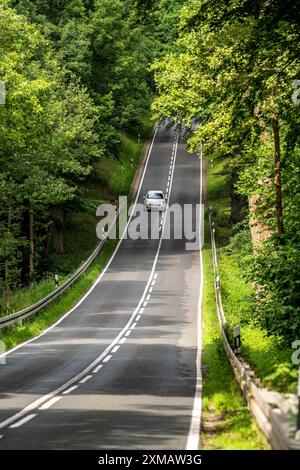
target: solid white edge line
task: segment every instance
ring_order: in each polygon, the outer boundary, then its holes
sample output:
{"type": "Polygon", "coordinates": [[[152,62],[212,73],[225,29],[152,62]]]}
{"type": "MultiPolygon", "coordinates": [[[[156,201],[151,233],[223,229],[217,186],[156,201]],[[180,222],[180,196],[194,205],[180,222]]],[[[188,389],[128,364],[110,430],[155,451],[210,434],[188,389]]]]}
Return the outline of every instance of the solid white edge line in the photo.
{"type": "Polygon", "coordinates": [[[122,243],[123,239],[133,215],[140,193],[142,185],[150,157],[159,126],[157,126],[154,133],[148,153],[146,162],[139,185],[137,194],[135,200],[133,209],[129,217],[126,225],[119,241],[111,257],[103,270],[95,281],[91,287],[81,299],[67,312],[57,321],[38,335],[20,344],[0,355],[0,359],[7,356],[22,347],[30,343],[35,341],[50,331],[54,328],[59,324],[77,308],[86,298],[92,291],[100,281],[106,272],[115,257],[121,243],[122,243]]]}
{"type": "MultiPolygon", "coordinates": [[[[197,345],[196,368],[196,381],[194,401],[191,421],[185,449],[188,450],[198,450],[200,442],[201,419],[202,413],[202,376],[201,365],[202,343],[202,311],[203,289],[203,268],[202,247],[201,243],[204,241],[200,239],[199,262],[200,260],[200,282],[198,306],[198,310],[197,315],[198,319],[197,324],[197,345]]],[[[203,194],[202,195],[203,187],[203,162],[202,151],[200,157],[200,210],[203,210],[202,206],[203,194]]],[[[202,230],[200,226],[198,230],[202,230]]]]}
{"type": "MultiPolygon", "coordinates": [[[[163,238],[163,233],[161,234],[158,245],[151,272],[146,285],[142,296],[136,308],[132,314],[124,328],[120,332],[119,334],[99,357],[97,358],[83,370],[67,382],[48,394],[43,396],[31,403],[14,415],[8,418],[0,423],[0,429],[4,428],[25,415],[30,411],[37,408],[44,403],[71,386],[94,368],[100,362],[107,362],[112,356],[106,356],[116,343],[117,344],[123,335],[128,336],[131,332],[130,327],[136,314],[144,300],[146,294],[153,277],[156,279],[158,274],[155,271],[160,250],[163,238]]],[[[84,297],[66,314],[57,322],[38,336],[9,351],[5,355],[28,343],[33,341],[44,334],[58,324],[78,306],[87,296],[93,289],[100,280],[111,263],[116,253],[126,231],[128,225],[132,217],[130,217],[124,230],[121,238],[108,264],[95,283],[84,297]]],[[[148,163],[155,136],[158,128],[157,127],[152,140],[142,178],[140,182],[138,193],[136,197],[135,203],[136,205],[138,199],[143,180],[148,163]]],[[[176,140],[176,148],[172,174],[171,185],[172,186],[174,172],[176,160],[178,143],[178,134],[176,140]]],[[[171,190],[167,199],[167,206],[168,206],[171,190]]],[[[163,231],[166,223],[166,218],[164,218],[163,231]]]]}

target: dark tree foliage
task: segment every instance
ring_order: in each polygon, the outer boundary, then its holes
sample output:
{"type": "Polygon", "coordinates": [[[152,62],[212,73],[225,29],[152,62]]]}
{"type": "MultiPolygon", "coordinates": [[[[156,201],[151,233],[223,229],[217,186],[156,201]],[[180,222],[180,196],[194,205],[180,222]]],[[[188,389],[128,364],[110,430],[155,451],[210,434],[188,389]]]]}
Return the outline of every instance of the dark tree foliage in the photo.
{"type": "MultiPolygon", "coordinates": [[[[118,158],[121,132],[136,133],[149,107],[155,89],[150,65],[162,48],[162,42],[168,42],[169,31],[164,13],[164,2],[152,2],[147,5],[127,0],[2,0],[0,4],[0,80],[6,83],[6,103],[0,107],[0,285],[6,293],[7,308],[10,309],[10,291],[43,275],[44,259],[51,247],[48,243],[52,225],[59,236],[59,226],[63,224],[64,212],[80,196],[82,182],[87,178],[97,160],[104,155],[113,159],[118,158]]],[[[56,250],[63,252],[63,239],[56,239],[56,250]]]]}
{"type": "Polygon", "coordinates": [[[179,36],[174,49],[154,65],[157,86],[160,93],[154,104],[157,113],[181,120],[189,127],[195,119],[202,124],[195,127],[190,140],[191,147],[197,148],[203,140],[207,152],[220,154],[227,158],[231,175],[231,188],[251,201],[256,200],[255,215],[257,223],[267,228],[272,237],[259,245],[254,239],[254,253],[248,265],[249,277],[257,287],[257,304],[255,319],[269,332],[284,337],[288,343],[300,335],[299,272],[300,225],[299,196],[300,151],[299,142],[300,123],[298,82],[300,78],[299,59],[299,6],[297,2],[278,0],[267,2],[256,0],[224,1],[190,0],[182,9],[180,22],[178,28],[179,36]]]}

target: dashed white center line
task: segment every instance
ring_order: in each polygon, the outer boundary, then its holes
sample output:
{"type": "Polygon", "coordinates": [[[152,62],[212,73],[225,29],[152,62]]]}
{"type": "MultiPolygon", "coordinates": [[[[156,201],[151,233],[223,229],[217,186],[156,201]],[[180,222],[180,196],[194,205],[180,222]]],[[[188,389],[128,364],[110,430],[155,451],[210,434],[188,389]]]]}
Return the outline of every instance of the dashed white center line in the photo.
{"type": "Polygon", "coordinates": [[[156,280],[158,275],[158,273],[155,273],[154,276],[154,280],[156,280]]]}
{"type": "Polygon", "coordinates": [[[64,395],[66,395],[70,393],[79,387],[77,386],[79,385],[76,385],[72,386],[63,392],[61,393],[64,395]]]}
{"type": "Polygon", "coordinates": [[[130,335],[132,330],[128,330],[125,334],[126,338],[127,337],[130,335]]]}
{"type": "Polygon", "coordinates": [[[103,360],[103,363],[105,363],[109,361],[112,357],[112,355],[110,355],[106,356],[103,360]]]}
{"type": "Polygon", "coordinates": [[[143,305],[144,309],[146,307],[148,302],[146,300],[143,305]]]}
{"type": "Polygon", "coordinates": [[[153,289],[153,287],[150,287],[149,290],[150,293],[152,293],[153,289]]]}
{"type": "Polygon", "coordinates": [[[103,366],[103,364],[98,365],[92,372],[94,373],[94,374],[98,372],[103,366]]]}
{"type": "Polygon", "coordinates": [[[26,416],[20,420],[13,424],[8,427],[12,428],[17,428],[28,422],[32,419],[38,414],[35,413],[33,413],[26,416]]]}
{"type": "Polygon", "coordinates": [[[83,379],[79,381],[80,384],[84,384],[85,383],[92,378],[92,375],[89,375],[83,378],[83,379]]]}
{"type": "Polygon", "coordinates": [[[141,308],[140,310],[140,314],[143,314],[144,312],[144,308],[141,308]]]}
{"type": "Polygon", "coordinates": [[[113,353],[117,352],[117,350],[121,347],[118,345],[114,347],[111,352],[113,353]]]}
{"type": "Polygon", "coordinates": [[[141,317],[141,315],[139,315],[136,317],[136,321],[139,321],[141,317]]]}
{"type": "Polygon", "coordinates": [[[150,294],[146,297],[146,301],[149,301],[150,299],[150,294]]]}
{"type": "Polygon", "coordinates": [[[119,344],[124,344],[126,342],[127,338],[122,338],[119,342],[119,344]]]}
{"type": "Polygon", "coordinates": [[[132,325],[132,328],[135,328],[137,324],[135,321],[132,325]]]}
{"type": "Polygon", "coordinates": [[[48,409],[52,406],[62,398],[61,396],[56,396],[49,400],[40,407],[39,410],[44,410],[48,409]]]}

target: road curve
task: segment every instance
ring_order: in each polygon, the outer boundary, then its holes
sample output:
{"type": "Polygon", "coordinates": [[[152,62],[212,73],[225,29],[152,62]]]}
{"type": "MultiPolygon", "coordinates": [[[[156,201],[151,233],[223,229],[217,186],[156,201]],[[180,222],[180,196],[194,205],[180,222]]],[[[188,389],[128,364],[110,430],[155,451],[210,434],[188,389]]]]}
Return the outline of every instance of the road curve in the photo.
{"type": "MultiPolygon", "coordinates": [[[[45,334],[9,353],[5,365],[0,365],[0,449],[184,449],[189,441],[197,444],[197,439],[191,440],[191,433],[199,431],[195,398],[197,380],[198,308],[200,289],[200,251],[185,251],[186,239],[172,239],[146,240],[122,240],[106,271],[84,299],[66,316],[45,334]]],[[[184,142],[174,129],[159,126],[154,139],[138,197],[139,203],[148,189],[168,189],[169,204],[198,204],[200,197],[200,161],[197,156],[187,153],[184,142]]]]}

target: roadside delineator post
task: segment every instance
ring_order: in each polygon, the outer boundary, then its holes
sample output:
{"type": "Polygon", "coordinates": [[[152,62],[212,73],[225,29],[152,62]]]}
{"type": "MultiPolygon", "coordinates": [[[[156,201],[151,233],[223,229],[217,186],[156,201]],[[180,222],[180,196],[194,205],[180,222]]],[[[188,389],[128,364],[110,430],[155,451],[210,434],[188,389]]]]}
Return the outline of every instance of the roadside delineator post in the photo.
{"type": "Polygon", "coordinates": [[[240,354],[241,352],[241,348],[240,331],[240,326],[238,325],[234,327],[234,350],[236,354],[240,354]]]}
{"type": "Polygon", "coordinates": [[[0,81],[0,105],[5,105],[6,103],[6,88],[5,83],[6,82],[0,81]]]}
{"type": "Polygon", "coordinates": [[[297,426],[295,438],[298,440],[300,440],[300,368],[299,366],[298,373],[298,381],[297,388],[298,406],[297,422],[297,426]]]}
{"type": "Polygon", "coordinates": [[[59,279],[58,274],[55,273],[54,278],[55,287],[58,287],[59,285],[59,279]]]}

